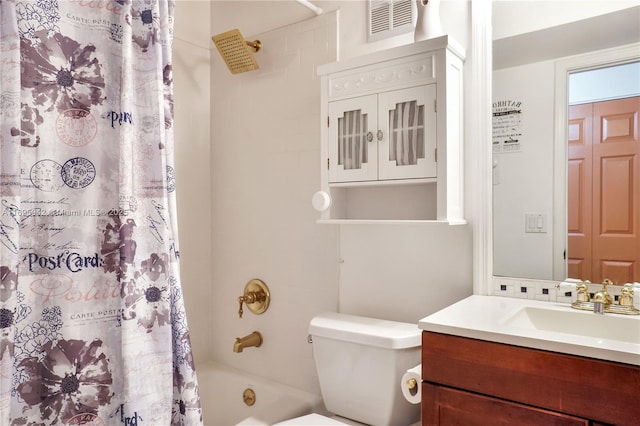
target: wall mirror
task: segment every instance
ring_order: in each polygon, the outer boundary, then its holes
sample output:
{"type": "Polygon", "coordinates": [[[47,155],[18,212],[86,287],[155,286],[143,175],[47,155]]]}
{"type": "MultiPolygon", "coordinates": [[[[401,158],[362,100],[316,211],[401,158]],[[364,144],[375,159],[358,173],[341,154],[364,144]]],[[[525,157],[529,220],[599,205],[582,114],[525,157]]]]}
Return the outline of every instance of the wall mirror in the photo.
{"type": "Polygon", "coordinates": [[[640,150],[638,146],[638,118],[640,102],[640,7],[636,1],[494,1],[492,5],[493,35],[493,109],[493,276],[560,281],[569,277],[598,282],[611,277],[616,284],[640,280],[640,150]],[[629,150],[607,155],[579,152],[578,143],[598,135],[621,140],[629,133],[631,141],[629,150]],[[627,99],[626,111],[602,112],[602,105],[616,99],[627,99]],[[601,241],[603,232],[623,238],[613,241],[601,241]],[[611,246],[625,252],[621,259],[608,251],[611,246]],[[589,243],[579,239],[591,233],[589,243]],[[585,170],[586,163],[596,165],[585,170]]]}

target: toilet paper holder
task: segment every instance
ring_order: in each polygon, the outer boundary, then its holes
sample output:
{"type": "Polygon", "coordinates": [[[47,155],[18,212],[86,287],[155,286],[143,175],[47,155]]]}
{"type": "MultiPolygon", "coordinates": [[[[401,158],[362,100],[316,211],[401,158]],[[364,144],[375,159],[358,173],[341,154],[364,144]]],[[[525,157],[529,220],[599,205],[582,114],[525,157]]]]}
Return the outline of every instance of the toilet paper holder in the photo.
{"type": "Polygon", "coordinates": [[[238,297],[239,307],[238,314],[241,319],[243,315],[243,305],[245,304],[248,309],[255,314],[262,314],[268,309],[270,302],[270,292],[268,287],[261,279],[251,279],[245,286],[243,295],[238,297]]]}
{"type": "Polygon", "coordinates": [[[418,383],[416,379],[412,378],[406,381],[406,386],[409,392],[412,396],[416,395],[418,391],[418,383]]]}
{"type": "Polygon", "coordinates": [[[419,364],[412,368],[405,371],[401,379],[399,384],[401,388],[403,396],[410,404],[420,404],[422,397],[421,387],[422,383],[421,372],[422,366],[419,364]]]}

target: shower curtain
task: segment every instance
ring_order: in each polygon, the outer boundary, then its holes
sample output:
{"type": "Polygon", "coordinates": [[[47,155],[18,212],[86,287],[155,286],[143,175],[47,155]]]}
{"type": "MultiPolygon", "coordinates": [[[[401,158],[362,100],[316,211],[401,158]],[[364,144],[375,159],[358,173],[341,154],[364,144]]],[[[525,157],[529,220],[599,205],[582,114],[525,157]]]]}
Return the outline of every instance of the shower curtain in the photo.
{"type": "Polygon", "coordinates": [[[0,425],[189,425],[202,423],[197,384],[180,284],[173,157],[173,102],[171,58],[174,1],[161,0],[0,0],[0,425]]]}

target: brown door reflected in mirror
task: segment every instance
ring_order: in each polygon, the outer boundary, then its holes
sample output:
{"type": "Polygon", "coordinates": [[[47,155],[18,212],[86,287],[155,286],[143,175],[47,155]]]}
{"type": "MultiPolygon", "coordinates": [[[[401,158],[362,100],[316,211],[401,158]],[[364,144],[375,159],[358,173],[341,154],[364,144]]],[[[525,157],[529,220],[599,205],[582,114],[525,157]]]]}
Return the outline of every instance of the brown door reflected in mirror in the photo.
{"type": "Polygon", "coordinates": [[[622,99],[569,106],[567,195],[568,205],[568,240],[567,263],[569,278],[601,282],[607,277],[617,285],[640,280],[640,142],[638,133],[640,126],[640,96],[622,99]]]}

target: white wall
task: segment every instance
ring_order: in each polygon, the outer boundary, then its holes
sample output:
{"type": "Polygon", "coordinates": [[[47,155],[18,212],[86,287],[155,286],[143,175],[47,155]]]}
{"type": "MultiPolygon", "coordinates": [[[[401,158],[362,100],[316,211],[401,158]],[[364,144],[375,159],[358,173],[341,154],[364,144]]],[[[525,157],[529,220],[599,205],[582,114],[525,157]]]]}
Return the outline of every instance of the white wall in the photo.
{"type": "MultiPolygon", "coordinates": [[[[303,20],[311,18],[314,14],[294,0],[217,0],[213,3],[212,26],[218,33],[238,27],[246,38],[303,20]]],[[[344,59],[392,47],[396,45],[412,43],[414,34],[409,33],[367,44],[367,0],[312,0],[314,4],[322,8],[323,13],[340,10],[339,46],[338,57],[344,59]]],[[[441,0],[440,13],[444,31],[452,36],[463,45],[468,45],[470,30],[470,4],[468,0],[441,0]]]]}
{"type": "Polygon", "coordinates": [[[552,257],[553,237],[552,221],[553,203],[554,96],[554,83],[555,73],[553,60],[493,71],[493,102],[512,101],[521,102],[522,120],[521,151],[494,154],[495,176],[493,189],[494,275],[543,279],[551,280],[553,273],[552,257]],[[540,213],[545,215],[547,220],[547,233],[525,233],[525,213],[540,213]]]}
{"type": "MultiPolygon", "coordinates": [[[[311,195],[319,188],[320,168],[319,149],[319,81],[315,75],[315,65],[333,61],[341,51],[342,58],[411,42],[410,34],[368,46],[364,32],[366,1],[319,2],[341,7],[338,27],[334,22],[337,14],[328,7],[322,16],[269,29],[257,34],[241,30],[247,39],[260,38],[265,48],[256,55],[262,69],[239,75],[230,75],[209,37],[234,27],[234,23],[217,13],[230,2],[178,1],[174,67],[176,94],[176,154],[183,285],[197,366],[214,360],[312,392],[319,392],[307,330],[309,319],[323,311],[342,311],[409,322],[413,322],[472,292],[471,226],[425,228],[419,225],[343,227],[316,224],[317,214],[310,205],[311,195]],[[242,319],[237,318],[237,298],[250,278],[262,278],[271,288],[273,299],[269,310],[259,317],[247,311],[242,319]],[[262,348],[250,348],[239,354],[231,352],[234,339],[258,329],[265,338],[262,348]],[[375,293],[377,298],[361,298],[362,291],[375,293]]],[[[464,45],[468,45],[469,5],[467,1],[447,1],[442,4],[443,27],[464,45]]],[[[261,15],[246,7],[245,12],[259,22],[261,15]]],[[[256,2],[280,7],[282,2],[256,2]]]]}
{"type": "Polygon", "coordinates": [[[206,360],[211,338],[210,334],[212,289],[211,270],[211,233],[210,160],[211,143],[210,120],[210,88],[209,2],[180,0],[176,6],[173,51],[173,65],[174,87],[176,191],[178,204],[178,220],[180,247],[181,280],[196,363],[206,360]]]}
{"type": "Polygon", "coordinates": [[[421,224],[369,225],[342,225],[340,231],[340,278],[339,295],[340,311],[352,314],[415,323],[420,319],[471,294],[471,227],[426,223],[421,224]]]}

